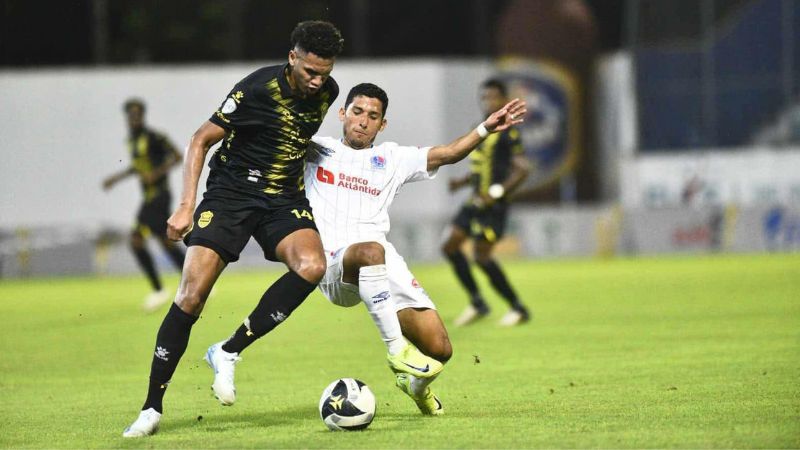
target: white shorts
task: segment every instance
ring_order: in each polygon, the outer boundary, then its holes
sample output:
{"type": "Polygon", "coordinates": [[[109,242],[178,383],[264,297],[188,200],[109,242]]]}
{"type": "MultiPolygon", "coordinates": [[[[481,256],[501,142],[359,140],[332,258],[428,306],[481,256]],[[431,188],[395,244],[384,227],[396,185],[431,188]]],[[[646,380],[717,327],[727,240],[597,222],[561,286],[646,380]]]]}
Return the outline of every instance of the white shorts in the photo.
{"type": "MultiPolygon", "coordinates": [[[[385,256],[391,294],[397,311],[407,308],[419,308],[436,309],[432,301],[410,271],[406,263],[390,242],[381,242],[385,250],[385,256]]],[[[361,303],[358,286],[343,281],[343,257],[348,246],[337,250],[332,253],[326,251],[327,267],[325,275],[319,284],[319,288],[328,300],[339,306],[350,307],[361,303]]]]}

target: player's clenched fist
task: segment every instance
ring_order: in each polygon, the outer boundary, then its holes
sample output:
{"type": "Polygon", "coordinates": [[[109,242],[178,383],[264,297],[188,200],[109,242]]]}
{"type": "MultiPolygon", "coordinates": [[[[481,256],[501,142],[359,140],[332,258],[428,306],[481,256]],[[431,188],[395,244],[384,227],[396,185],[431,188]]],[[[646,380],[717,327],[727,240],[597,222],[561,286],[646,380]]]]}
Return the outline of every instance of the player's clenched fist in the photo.
{"type": "Polygon", "coordinates": [[[191,230],[193,225],[192,210],[185,208],[180,208],[167,220],[167,237],[172,240],[178,241],[184,238],[191,230]]]}

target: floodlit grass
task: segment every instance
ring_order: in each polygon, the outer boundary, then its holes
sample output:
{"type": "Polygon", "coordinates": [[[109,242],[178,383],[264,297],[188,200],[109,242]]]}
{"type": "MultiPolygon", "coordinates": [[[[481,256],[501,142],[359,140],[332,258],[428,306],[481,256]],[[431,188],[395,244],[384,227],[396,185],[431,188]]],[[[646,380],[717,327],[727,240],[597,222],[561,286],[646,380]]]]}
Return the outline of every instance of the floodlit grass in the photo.
{"type": "MultiPolygon", "coordinates": [[[[124,440],[120,432],[135,418],[144,398],[155,334],[165,311],[149,316],[140,311],[140,299],[148,292],[144,278],[64,279],[0,281],[0,340],[1,446],[5,448],[253,448],[530,448],[665,448],[800,448],[800,254],[538,262],[506,262],[507,273],[536,315],[531,324],[504,330],[495,323],[506,310],[500,300],[486,289],[494,311],[488,320],[463,329],[450,328],[455,355],[433,386],[445,405],[445,417],[425,418],[397,388],[383,358],[385,350],[363,307],[337,308],[315,292],[286,323],[247,350],[237,369],[237,405],[221,407],[210,393],[211,373],[200,360],[207,346],[230,335],[279,272],[226,273],[193,332],[191,342],[167,393],[161,431],[151,438],[124,440]],[[317,415],[317,402],[322,390],[333,378],[356,377],[370,385],[378,400],[377,416],[368,431],[347,433],[329,433],[317,415]]],[[[447,324],[464,308],[465,297],[447,266],[415,266],[414,272],[437,304],[447,324]]]]}

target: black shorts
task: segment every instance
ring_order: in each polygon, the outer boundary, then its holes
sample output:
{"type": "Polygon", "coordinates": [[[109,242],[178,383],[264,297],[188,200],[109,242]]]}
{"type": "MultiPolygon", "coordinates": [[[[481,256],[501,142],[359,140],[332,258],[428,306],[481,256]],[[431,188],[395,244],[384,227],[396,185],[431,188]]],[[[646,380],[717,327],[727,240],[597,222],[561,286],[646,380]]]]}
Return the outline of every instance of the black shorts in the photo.
{"type": "Polygon", "coordinates": [[[187,246],[197,245],[213,249],[227,264],[236,261],[252,235],[262,248],[265,258],[272,261],[277,261],[276,248],[280,241],[293,232],[302,229],[318,230],[313,220],[311,207],[303,192],[290,199],[283,198],[278,200],[239,193],[222,189],[206,191],[204,198],[195,211],[192,231],[183,239],[187,246]]]}
{"type": "Polygon", "coordinates": [[[506,229],[509,207],[508,203],[496,203],[487,208],[480,209],[470,204],[463,206],[454,219],[453,224],[466,231],[473,239],[482,240],[493,243],[501,239],[506,229]]]}
{"type": "Polygon", "coordinates": [[[166,238],[167,221],[170,216],[170,212],[171,196],[169,191],[164,190],[149,201],[142,204],[137,215],[137,222],[133,230],[145,236],[149,233],[155,237],[166,238]]]}

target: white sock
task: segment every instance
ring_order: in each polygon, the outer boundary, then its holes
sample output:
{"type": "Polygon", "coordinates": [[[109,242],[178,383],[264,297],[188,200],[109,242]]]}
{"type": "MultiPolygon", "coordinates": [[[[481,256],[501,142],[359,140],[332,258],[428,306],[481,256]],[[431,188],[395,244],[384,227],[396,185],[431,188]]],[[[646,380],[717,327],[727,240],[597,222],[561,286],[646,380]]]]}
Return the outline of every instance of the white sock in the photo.
{"type": "Polygon", "coordinates": [[[387,270],[385,264],[366,266],[359,268],[359,293],[388,349],[389,354],[398,354],[407,344],[403,337],[394,302],[391,296],[387,270]]]}
{"type": "Polygon", "coordinates": [[[420,397],[424,394],[426,389],[435,379],[438,375],[428,378],[419,378],[409,374],[410,386],[411,390],[414,396],[420,397]]]}

